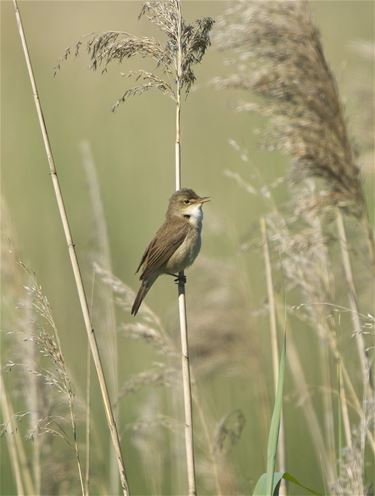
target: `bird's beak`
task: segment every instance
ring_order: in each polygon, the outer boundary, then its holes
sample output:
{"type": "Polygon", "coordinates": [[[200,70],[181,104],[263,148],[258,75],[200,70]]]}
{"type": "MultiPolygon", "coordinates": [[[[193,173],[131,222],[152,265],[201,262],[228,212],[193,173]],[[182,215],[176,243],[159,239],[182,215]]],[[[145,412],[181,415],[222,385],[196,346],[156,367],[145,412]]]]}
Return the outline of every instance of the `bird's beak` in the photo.
{"type": "Polygon", "coordinates": [[[203,204],[211,200],[210,197],[202,197],[197,201],[202,204],[203,204]]]}

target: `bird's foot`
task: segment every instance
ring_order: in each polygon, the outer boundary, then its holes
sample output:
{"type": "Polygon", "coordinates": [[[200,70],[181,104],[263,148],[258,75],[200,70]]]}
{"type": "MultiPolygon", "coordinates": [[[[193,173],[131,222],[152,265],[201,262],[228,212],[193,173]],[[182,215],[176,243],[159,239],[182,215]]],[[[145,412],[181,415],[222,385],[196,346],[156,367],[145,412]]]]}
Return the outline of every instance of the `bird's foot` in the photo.
{"type": "Polygon", "coordinates": [[[182,284],[182,285],[186,284],[187,279],[183,272],[180,272],[175,278],[174,282],[177,284],[182,284]]]}
{"type": "Polygon", "coordinates": [[[166,274],[174,277],[174,282],[177,284],[186,284],[187,279],[184,273],[182,272],[181,272],[177,274],[169,273],[166,274]]]}

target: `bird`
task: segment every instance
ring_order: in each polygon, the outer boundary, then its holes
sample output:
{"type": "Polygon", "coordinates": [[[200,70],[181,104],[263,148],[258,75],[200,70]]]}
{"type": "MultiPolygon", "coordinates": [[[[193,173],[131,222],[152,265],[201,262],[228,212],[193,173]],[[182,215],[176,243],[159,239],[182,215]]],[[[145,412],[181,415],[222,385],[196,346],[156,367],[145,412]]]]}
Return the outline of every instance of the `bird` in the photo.
{"type": "Polygon", "coordinates": [[[140,276],[141,285],[137,294],[130,313],[135,316],[144,298],[158,277],[163,274],[175,276],[177,282],[186,281],[183,271],[193,263],[201,249],[201,237],[203,214],[202,205],[211,199],[207,197],[201,197],[189,188],[184,188],[175,192],[170,198],[165,220],[146,249],[137,268],[136,274],[142,269],[140,276]]]}

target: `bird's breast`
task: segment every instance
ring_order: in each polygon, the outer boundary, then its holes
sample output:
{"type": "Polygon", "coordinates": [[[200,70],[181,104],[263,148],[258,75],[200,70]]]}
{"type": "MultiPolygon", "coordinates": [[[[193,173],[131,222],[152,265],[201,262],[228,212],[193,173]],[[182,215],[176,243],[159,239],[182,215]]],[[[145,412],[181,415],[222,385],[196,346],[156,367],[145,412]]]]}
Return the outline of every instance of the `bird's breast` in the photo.
{"type": "Polygon", "coordinates": [[[177,249],[170,258],[166,264],[166,272],[177,273],[182,271],[192,264],[200,251],[201,243],[200,229],[191,229],[183,242],[177,249]]]}

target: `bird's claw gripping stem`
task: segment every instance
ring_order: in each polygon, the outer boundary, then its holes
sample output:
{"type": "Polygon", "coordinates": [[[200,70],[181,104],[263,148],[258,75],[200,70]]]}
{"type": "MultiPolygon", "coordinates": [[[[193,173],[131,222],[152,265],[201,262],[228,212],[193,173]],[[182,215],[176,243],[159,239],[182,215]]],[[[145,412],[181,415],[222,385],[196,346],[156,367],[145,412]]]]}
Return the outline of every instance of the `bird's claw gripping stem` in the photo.
{"type": "Polygon", "coordinates": [[[174,282],[179,285],[183,285],[182,286],[186,284],[187,279],[183,272],[180,272],[175,278],[174,282]]]}

